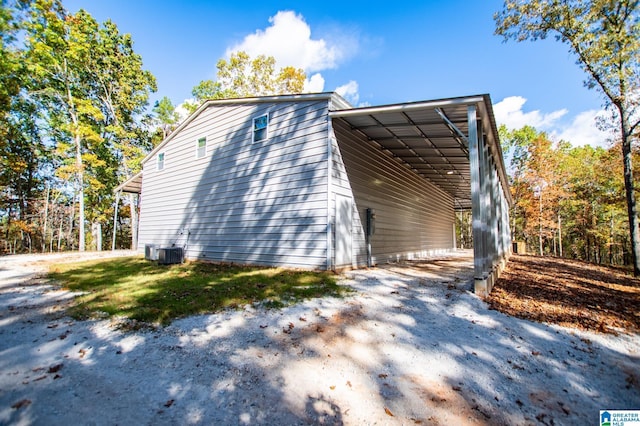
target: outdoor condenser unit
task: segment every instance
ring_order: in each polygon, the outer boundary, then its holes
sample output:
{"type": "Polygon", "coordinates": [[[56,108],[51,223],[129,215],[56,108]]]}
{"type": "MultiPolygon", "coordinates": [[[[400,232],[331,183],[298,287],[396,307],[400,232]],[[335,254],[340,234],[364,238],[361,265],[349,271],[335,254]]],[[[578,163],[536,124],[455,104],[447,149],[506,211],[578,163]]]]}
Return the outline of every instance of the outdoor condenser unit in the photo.
{"type": "Polygon", "coordinates": [[[170,247],[166,248],[160,248],[156,250],[158,255],[157,259],[159,264],[175,264],[183,262],[183,249],[180,247],[170,247]]]}
{"type": "Polygon", "coordinates": [[[145,244],[145,259],[148,260],[158,260],[158,249],[156,245],[154,244],[145,244]]]}

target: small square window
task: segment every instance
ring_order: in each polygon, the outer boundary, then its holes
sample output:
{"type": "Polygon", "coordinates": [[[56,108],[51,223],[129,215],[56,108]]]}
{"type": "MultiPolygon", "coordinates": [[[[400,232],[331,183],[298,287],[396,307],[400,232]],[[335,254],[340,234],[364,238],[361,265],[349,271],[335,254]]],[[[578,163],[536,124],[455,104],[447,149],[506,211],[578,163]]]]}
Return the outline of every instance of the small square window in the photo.
{"type": "Polygon", "coordinates": [[[264,115],[253,119],[253,142],[256,142],[268,139],[268,125],[269,119],[268,115],[264,115]]]}
{"type": "Polygon", "coordinates": [[[159,170],[159,171],[164,169],[165,157],[165,153],[159,153],[157,156],[157,170],[159,170]]]}
{"type": "Polygon", "coordinates": [[[196,158],[202,158],[206,155],[206,151],[207,143],[206,137],[201,137],[203,138],[198,139],[196,143],[196,158]]]}

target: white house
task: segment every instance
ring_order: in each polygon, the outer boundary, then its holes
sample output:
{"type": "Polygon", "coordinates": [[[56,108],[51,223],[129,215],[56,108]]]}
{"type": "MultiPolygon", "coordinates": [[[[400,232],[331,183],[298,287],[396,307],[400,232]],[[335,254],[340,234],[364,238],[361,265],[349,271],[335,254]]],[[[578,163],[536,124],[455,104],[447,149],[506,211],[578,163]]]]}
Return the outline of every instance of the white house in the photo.
{"type": "Polygon", "coordinates": [[[483,95],[371,107],[353,108],[336,93],[311,94],[207,101],[143,160],[143,173],[120,186],[119,190],[141,193],[139,250],[150,244],[182,247],[186,258],[241,263],[327,269],[362,266],[448,251],[455,248],[455,209],[473,209],[474,219],[476,291],[486,293],[510,250],[508,207],[511,201],[489,95],[483,95]]]}

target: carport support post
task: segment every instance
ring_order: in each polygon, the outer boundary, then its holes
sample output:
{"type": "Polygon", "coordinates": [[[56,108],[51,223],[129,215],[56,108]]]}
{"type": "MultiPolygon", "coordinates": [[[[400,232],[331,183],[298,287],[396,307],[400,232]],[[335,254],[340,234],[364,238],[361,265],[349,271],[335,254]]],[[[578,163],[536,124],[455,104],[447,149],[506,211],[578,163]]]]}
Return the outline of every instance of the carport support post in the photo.
{"type": "Polygon", "coordinates": [[[116,239],[117,223],[118,213],[119,201],[121,192],[119,190],[116,194],[113,223],[113,230],[112,247],[112,251],[115,251],[116,243],[116,239]]]}
{"type": "Polygon", "coordinates": [[[476,105],[468,105],[468,121],[469,137],[468,135],[471,186],[472,210],[473,237],[474,259],[474,291],[481,297],[485,297],[488,295],[487,282],[487,277],[485,267],[485,242],[483,228],[484,219],[483,215],[481,191],[481,172],[480,155],[480,150],[478,133],[476,109],[476,105]]]}

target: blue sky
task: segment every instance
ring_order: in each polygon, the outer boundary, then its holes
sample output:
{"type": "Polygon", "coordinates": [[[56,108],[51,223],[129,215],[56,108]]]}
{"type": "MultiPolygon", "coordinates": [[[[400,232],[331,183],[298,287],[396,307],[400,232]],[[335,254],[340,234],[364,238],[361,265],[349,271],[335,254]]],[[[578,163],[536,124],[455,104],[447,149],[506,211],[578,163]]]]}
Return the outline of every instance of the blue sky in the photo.
{"type": "Polygon", "coordinates": [[[254,54],[262,53],[275,56],[280,66],[293,65],[304,68],[310,80],[308,90],[338,91],[355,105],[376,105],[489,93],[494,104],[496,119],[512,128],[529,124],[576,145],[595,144],[606,146],[606,136],[595,128],[594,118],[602,108],[602,97],[595,91],[583,87],[584,76],[566,46],[552,40],[518,43],[512,41],[505,43],[494,32],[493,14],[502,7],[502,0],[401,1],[384,3],[353,1],[276,2],[184,0],[180,2],[161,0],[63,0],[65,7],[73,13],[82,7],[100,21],[113,20],[122,31],[132,34],[136,52],[142,55],[145,67],[157,77],[158,89],[152,100],[167,96],[177,105],[190,97],[192,88],[202,79],[215,79],[217,61],[235,50],[242,49],[254,54]]]}

